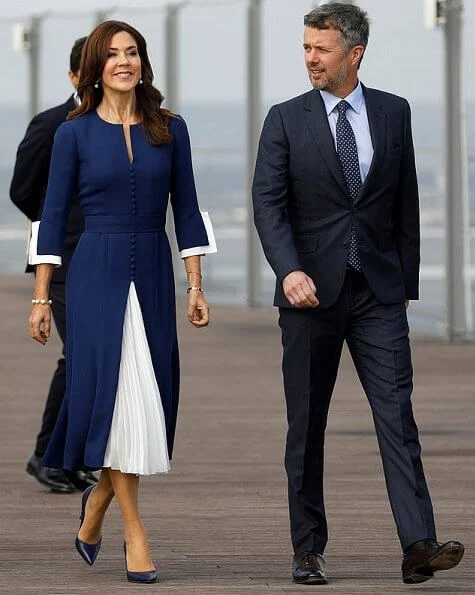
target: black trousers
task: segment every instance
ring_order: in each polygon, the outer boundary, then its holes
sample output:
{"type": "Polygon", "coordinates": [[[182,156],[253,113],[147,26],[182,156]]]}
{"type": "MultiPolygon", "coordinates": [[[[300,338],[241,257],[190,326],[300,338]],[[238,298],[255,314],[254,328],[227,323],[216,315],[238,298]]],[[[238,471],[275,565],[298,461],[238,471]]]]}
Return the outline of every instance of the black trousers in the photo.
{"type": "Polygon", "coordinates": [[[279,323],[282,331],[284,384],[287,408],[288,428],[285,461],[288,483],[291,535],[295,552],[312,550],[323,553],[328,537],[323,492],[324,437],[330,401],[337,375],[343,343],[346,340],[360,380],[371,406],[391,507],[403,549],[418,540],[436,537],[431,501],[425,479],[420,455],[421,449],[411,404],[412,382],[412,366],[405,304],[383,305],[376,300],[362,274],[348,271],[342,291],[336,303],[328,309],[280,309],[279,323]]]}
{"type": "Polygon", "coordinates": [[[66,318],[65,287],[65,283],[51,283],[49,291],[49,296],[52,301],[52,314],[59,335],[63,343],[62,358],[58,359],[57,367],[52,378],[43,414],[42,425],[36,441],[35,454],[40,457],[44,455],[53,431],[65,393],[66,385],[65,353],[66,329],[66,318]]]}

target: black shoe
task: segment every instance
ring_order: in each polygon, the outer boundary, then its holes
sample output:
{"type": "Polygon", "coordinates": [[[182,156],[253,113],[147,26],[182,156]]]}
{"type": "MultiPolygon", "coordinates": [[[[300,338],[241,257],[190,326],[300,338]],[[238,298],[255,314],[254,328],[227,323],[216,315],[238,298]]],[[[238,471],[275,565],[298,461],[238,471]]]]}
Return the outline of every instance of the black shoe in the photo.
{"type": "Polygon", "coordinates": [[[327,581],[323,567],[325,561],[322,555],[316,552],[309,551],[307,552],[296,553],[293,558],[292,573],[293,582],[301,584],[327,584],[327,581]]]}
{"type": "Polygon", "coordinates": [[[76,489],[75,487],[67,478],[62,470],[48,468],[41,465],[41,458],[33,454],[32,454],[27,462],[26,469],[29,474],[36,478],[38,482],[47,487],[53,492],[62,493],[73,493],[76,489]]]}
{"type": "Polygon", "coordinates": [[[403,582],[407,584],[415,584],[427,581],[433,577],[435,571],[446,570],[454,567],[459,563],[463,556],[464,548],[463,544],[457,541],[451,541],[441,544],[431,539],[424,539],[416,542],[407,548],[404,553],[402,568],[403,582]]]}
{"type": "Polygon", "coordinates": [[[69,482],[73,484],[78,491],[84,492],[88,487],[95,486],[98,481],[97,477],[90,471],[81,471],[66,471],[64,472],[69,482]]]}

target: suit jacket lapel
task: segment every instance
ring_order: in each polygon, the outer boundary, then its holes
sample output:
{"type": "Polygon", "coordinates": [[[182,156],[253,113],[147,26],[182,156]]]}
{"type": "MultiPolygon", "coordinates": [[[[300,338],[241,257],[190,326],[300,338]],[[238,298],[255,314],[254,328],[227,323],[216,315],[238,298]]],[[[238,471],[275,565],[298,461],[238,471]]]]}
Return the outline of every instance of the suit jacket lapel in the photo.
{"type": "Polygon", "coordinates": [[[365,100],[368,119],[373,148],[373,158],[367,175],[364,183],[356,201],[360,200],[370,186],[375,175],[378,171],[384,156],[386,143],[386,115],[382,108],[382,104],[376,100],[375,96],[371,90],[362,85],[365,100]]]}
{"type": "Polygon", "coordinates": [[[304,105],[305,113],[305,119],[312,136],[321,154],[333,176],[349,201],[352,201],[349,192],[343,173],[342,167],[336,151],[335,144],[329,125],[328,120],[323,101],[318,91],[313,91],[307,94],[307,98],[304,105]]]}

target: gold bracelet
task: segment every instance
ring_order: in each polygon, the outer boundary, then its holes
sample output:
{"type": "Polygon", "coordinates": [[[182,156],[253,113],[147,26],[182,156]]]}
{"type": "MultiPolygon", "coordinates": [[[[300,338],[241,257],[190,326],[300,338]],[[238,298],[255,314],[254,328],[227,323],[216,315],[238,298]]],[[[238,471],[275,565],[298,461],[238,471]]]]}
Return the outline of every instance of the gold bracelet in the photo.
{"type": "Polygon", "coordinates": [[[195,290],[200,292],[203,293],[203,291],[201,287],[195,286],[191,286],[187,288],[187,294],[191,293],[190,292],[190,291],[195,290]]]}

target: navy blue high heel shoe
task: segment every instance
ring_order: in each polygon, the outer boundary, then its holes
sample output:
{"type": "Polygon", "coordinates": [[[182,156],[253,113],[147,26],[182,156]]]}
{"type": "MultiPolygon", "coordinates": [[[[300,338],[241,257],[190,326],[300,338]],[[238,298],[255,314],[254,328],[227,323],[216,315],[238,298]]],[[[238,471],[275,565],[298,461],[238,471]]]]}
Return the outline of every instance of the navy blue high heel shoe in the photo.
{"type": "MultiPolygon", "coordinates": [[[[102,537],[96,544],[89,544],[82,541],[76,535],[75,546],[78,552],[87,563],[92,566],[96,559],[100,549],[102,541],[102,537]]],[[[86,504],[89,496],[95,486],[93,485],[85,490],[82,495],[82,505],[80,517],[80,523],[79,530],[84,522],[86,504]]]]}
{"type": "Polygon", "coordinates": [[[156,570],[147,571],[139,572],[132,572],[128,570],[126,557],[127,553],[126,547],[126,543],[124,541],[124,551],[127,579],[129,582],[144,583],[155,583],[158,579],[158,574],[156,570]]]}

